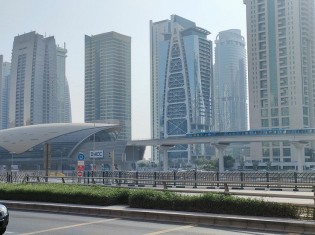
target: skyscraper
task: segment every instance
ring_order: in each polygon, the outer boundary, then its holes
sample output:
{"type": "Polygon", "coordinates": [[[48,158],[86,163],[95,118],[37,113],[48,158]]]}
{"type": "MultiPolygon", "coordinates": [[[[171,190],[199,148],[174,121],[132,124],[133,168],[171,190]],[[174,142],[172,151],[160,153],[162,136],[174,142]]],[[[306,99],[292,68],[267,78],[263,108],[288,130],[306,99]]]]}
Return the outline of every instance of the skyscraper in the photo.
{"type": "Polygon", "coordinates": [[[131,140],[131,37],[114,32],[109,32],[92,36],[85,36],[85,122],[97,122],[119,124],[121,125],[122,129],[118,137],[119,140],[131,140]]]}
{"type": "MultiPolygon", "coordinates": [[[[314,109],[315,103],[315,69],[314,32],[315,28],[314,17],[314,0],[243,0],[246,5],[247,16],[248,60],[250,129],[273,128],[302,128],[315,127],[314,109]]],[[[293,150],[290,143],[283,142],[265,142],[261,144],[256,144],[253,153],[255,153],[254,159],[261,160],[265,163],[270,162],[276,163],[280,168],[290,169],[294,168],[299,159],[295,159],[293,150]]],[[[311,149],[314,149],[314,142],[310,145],[306,145],[306,155],[310,155],[311,149]]],[[[314,161],[309,156],[307,156],[307,161],[314,161]]]]}
{"type": "Polygon", "coordinates": [[[1,54],[0,56],[0,70],[2,69],[2,73],[0,72],[0,85],[1,89],[0,94],[1,94],[0,101],[1,99],[0,110],[0,116],[1,114],[0,121],[0,129],[4,129],[8,128],[8,116],[9,102],[8,104],[9,98],[9,91],[10,87],[9,85],[10,81],[10,77],[11,63],[7,62],[5,62],[1,63],[1,54]],[[2,74],[2,78],[1,79],[1,74],[2,74]]]}
{"type": "MultiPolygon", "coordinates": [[[[172,15],[170,20],[165,20],[158,22],[150,22],[151,82],[151,116],[152,138],[166,138],[180,136],[190,132],[210,131],[212,124],[212,48],[212,42],[206,38],[211,33],[206,30],[199,27],[193,22],[176,15],[172,15]]],[[[181,160],[190,161],[192,156],[205,156],[206,153],[204,145],[191,146],[187,145],[181,145],[169,150],[168,156],[170,160],[181,160]]],[[[154,162],[159,160],[158,150],[153,148],[152,158],[154,162]]]]}
{"type": "Polygon", "coordinates": [[[57,59],[57,122],[60,123],[71,123],[72,120],[71,115],[71,110],[70,97],[68,84],[66,76],[66,57],[67,50],[64,45],[64,48],[57,46],[57,55],[56,53],[57,59]]]}
{"type": "Polygon", "coordinates": [[[60,64],[57,66],[57,49],[54,37],[53,36],[44,38],[43,36],[35,32],[32,32],[17,36],[14,39],[12,55],[9,103],[9,127],[14,127],[28,125],[47,123],[54,123],[59,122],[58,118],[57,91],[59,90],[57,77],[57,73],[60,69],[60,64]]]}
{"type": "Polygon", "coordinates": [[[246,57],[245,42],[244,38],[241,34],[241,31],[237,29],[233,29],[220,32],[216,38],[214,75],[214,98],[215,130],[222,131],[229,131],[248,130],[248,112],[247,108],[248,104],[247,93],[246,57]]]}

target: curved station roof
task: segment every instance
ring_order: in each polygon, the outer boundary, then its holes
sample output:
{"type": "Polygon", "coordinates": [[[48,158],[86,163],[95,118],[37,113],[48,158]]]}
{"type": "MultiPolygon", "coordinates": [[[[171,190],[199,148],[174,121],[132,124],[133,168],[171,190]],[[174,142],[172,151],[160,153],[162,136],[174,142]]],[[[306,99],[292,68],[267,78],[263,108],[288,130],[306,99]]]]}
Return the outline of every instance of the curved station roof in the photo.
{"type": "Polygon", "coordinates": [[[53,124],[43,124],[26,126],[0,130],[0,147],[7,150],[9,152],[14,152],[15,154],[19,154],[24,152],[30,149],[35,146],[48,141],[54,138],[64,135],[68,134],[82,131],[86,130],[90,130],[93,134],[105,130],[114,130],[120,128],[116,125],[111,124],[89,123],[55,123],[53,124]]]}

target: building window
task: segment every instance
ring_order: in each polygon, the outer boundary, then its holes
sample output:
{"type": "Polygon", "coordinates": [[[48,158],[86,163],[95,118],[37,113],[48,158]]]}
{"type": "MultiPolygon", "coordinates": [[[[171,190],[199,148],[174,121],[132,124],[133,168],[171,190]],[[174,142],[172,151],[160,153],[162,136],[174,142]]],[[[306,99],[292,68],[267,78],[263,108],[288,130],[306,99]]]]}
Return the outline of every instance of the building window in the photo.
{"type": "Polygon", "coordinates": [[[280,148],[273,148],[272,151],[274,157],[279,157],[280,155],[280,148]]]}
{"type": "Polygon", "coordinates": [[[269,122],[268,119],[262,119],[261,122],[261,126],[264,127],[268,127],[269,126],[269,122]]]}
{"type": "Polygon", "coordinates": [[[287,117],[283,118],[282,119],[282,126],[289,126],[290,124],[289,118],[287,117]]]}
{"type": "Polygon", "coordinates": [[[283,156],[284,156],[288,157],[291,156],[291,149],[289,148],[283,148],[283,156]]]}

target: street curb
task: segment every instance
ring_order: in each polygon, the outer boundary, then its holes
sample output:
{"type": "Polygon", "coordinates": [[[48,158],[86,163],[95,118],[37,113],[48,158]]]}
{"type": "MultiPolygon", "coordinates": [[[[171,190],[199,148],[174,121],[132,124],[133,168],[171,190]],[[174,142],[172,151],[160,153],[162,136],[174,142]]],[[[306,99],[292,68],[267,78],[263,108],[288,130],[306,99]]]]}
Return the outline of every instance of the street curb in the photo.
{"type": "Polygon", "coordinates": [[[285,219],[261,217],[248,217],[200,213],[195,213],[171,211],[157,210],[136,209],[127,207],[112,206],[106,207],[86,205],[43,203],[31,202],[3,201],[0,202],[4,204],[10,209],[30,211],[61,213],[80,215],[99,216],[101,217],[106,216],[141,220],[167,222],[172,222],[189,223],[201,225],[247,229],[274,232],[281,232],[300,233],[310,235],[315,233],[315,221],[306,221],[289,219],[285,220],[285,219]]]}

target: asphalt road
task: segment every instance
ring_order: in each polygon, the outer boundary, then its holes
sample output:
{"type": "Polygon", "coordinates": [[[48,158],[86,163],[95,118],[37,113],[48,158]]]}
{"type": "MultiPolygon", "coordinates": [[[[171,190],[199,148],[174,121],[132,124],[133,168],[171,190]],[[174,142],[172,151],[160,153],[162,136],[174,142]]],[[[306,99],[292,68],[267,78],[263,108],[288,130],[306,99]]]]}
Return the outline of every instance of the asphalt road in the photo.
{"type": "Polygon", "coordinates": [[[17,234],[22,235],[44,234],[49,235],[83,235],[90,234],[96,235],[100,234],[121,235],[154,235],[163,234],[186,235],[236,235],[240,234],[255,235],[265,235],[269,234],[278,235],[294,235],[289,233],[269,233],[254,231],[232,229],[216,227],[209,227],[199,226],[196,224],[182,224],[169,222],[169,223],[139,221],[135,220],[128,220],[116,218],[106,218],[86,216],[79,216],[63,214],[28,212],[12,210],[10,212],[10,222],[5,234],[9,235],[13,235],[17,234]]]}

